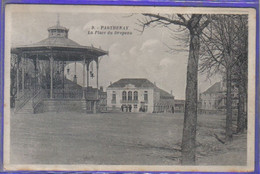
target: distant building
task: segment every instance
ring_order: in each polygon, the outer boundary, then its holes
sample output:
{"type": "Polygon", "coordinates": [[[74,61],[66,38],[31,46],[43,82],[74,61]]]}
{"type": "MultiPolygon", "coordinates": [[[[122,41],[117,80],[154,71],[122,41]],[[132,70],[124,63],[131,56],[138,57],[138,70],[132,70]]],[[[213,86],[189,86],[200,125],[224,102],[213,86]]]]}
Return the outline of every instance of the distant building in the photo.
{"type": "MultiPolygon", "coordinates": [[[[200,94],[200,97],[199,102],[201,102],[200,106],[199,107],[199,112],[202,113],[216,113],[225,112],[226,108],[226,88],[225,83],[221,81],[222,82],[217,82],[210,87],[204,92],[200,94]]],[[[238,100],[237,95],[237,90],[235,86],[233,84],[232,86],[232,107],[234,111],[237,111],[237,104],[238,100]]]]}
{"type": "Polygon", "coordinates": [[[182,113],[184,113],[185,105],[185,100],[181,100],[175,99],[175,112],[182,113]]]}
{"type": "Polygon", "coordinates": [[[153,83],[146,79],[139,79],[125,78],[111,84],[107,89],[107,105],[108,109],[113,110],[120,110],[123,112],[146,112],[150,113],[171,112],[174,110],[174,96],[171,94],[159,88],[153,83]]]}
{"type": "Polygon", "coordinates": [[[199,108],[199,111],[202,113],[217,113],[217,111],[222,109],[222,105],[223,107],[225,104],[225,100],[223,99],[224,95],[223,97],[224,92],[223,83],[219,82],[217,82],[214,84],[205,91],[204,92],[200,94],[201,108],[199,108]]]}

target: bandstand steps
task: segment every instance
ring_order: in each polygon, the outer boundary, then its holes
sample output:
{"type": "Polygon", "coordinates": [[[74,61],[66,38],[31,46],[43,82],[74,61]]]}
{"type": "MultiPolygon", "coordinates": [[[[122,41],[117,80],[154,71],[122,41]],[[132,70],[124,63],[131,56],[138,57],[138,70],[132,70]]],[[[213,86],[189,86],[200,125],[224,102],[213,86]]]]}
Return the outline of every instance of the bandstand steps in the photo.
{"type": "MultiPolygon", "coordinates": [[[[32,100],[29,100],[22,108],[17,111],[16,112],[16,113],[27,114],[39,113],[46,112],[73,112],[88,113],[92,113],[94,112],[92,107],[93,107],[90,101],[79,99],[50,99],[44,98],[43,100],[39,102],[36,106],[33,107],[33,105],[32,100]]],[[[96,112],[102,112],[97,109],[96,112]]]]}
{"type": "Polygon", "coordinates": [[[32,107],[32,103],[33,102],[29,101],[19,110],[15,112],[21,114],[33,114],[34,112],[34,108],[32,107]]]}

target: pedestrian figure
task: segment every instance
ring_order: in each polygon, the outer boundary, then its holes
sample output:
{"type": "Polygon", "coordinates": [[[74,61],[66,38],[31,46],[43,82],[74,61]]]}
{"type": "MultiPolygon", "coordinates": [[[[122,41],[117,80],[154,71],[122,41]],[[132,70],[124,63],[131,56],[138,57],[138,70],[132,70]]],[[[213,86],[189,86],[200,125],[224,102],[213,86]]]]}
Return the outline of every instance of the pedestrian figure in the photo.
{"type": "Polygon", "coordinates": [[[172,113],[174,113],[174,106],[172,106],[172,113]]]}
{"type": "Polygon", "coordinates": [[[122,104],[121,107],[122,113],[124,110],[124,106],[122,104]]]}
{"type": "Polygon", "coordinates": [[[129,105],[129,112],[131,112],[132,106],[133,105],[129,105]]]}

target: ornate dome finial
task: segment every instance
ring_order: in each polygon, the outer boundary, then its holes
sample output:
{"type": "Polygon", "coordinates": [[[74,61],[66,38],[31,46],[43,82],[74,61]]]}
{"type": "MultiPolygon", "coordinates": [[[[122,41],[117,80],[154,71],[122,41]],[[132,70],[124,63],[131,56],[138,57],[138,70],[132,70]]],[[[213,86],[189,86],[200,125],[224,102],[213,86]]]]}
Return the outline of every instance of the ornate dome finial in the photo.
{"type": "Polygon", "coordinates": [[[48,28],[49,36],[50,37],[63,37],[68,38],[68,31],[70,30],[60,25],[60,15],[58,12],[57,17],[57,24],[54,26],[48,28]]]}

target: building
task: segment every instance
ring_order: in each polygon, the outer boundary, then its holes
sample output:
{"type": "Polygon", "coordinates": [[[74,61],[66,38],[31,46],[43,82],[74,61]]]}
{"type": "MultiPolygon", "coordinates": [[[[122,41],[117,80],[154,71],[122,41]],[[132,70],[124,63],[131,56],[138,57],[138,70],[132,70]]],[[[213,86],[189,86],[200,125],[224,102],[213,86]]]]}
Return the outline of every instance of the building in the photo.
{"type": "Polygon", "coordinates": [[[146,79],[142,78],[124,78],[126,79],[121,79],[116,82],[112,83],[107,89],[107,104],[108,110],[120,110],[123,112],[146,112],[150,113],[171,112],[174,110],[174,96],[171,94],[159,88],[153,83],[146,79]]]}
{"type": "MultiPolygon", "coordinates": [[[[200,94],[200,98],[199,100],[201,103],[200,107],[198,107],[200,113],[211,113],[209,114],[218,113],[224,113],[226,108],[226,89],[225,82],[221,81],[219,82],[217,82],[207,89],[207,90],[200,94]]],[[[238,93],[237,89],[232,83],[232,107],[235,112],[237,111],[237,110],[238,96],[237,98],[238,93]]]]}
{"type": "Polygon", "coordinates": [[[204,92],[200,94],[200,100],[198,101],[201,101],[201,108],[199,108],[199,112],[204,113],[215,113],[225,104],[223,98],[223,92],[224,88],[223,87],[223,83],[219,82],[217,82],[214,84],[205,91],[204,92]]]}
{"type": "Polygon", "coordinates": [[[175,99],[175,112],[182,113],[184,113],[185,107],[185,100],[179,100],[175,99]]]}

